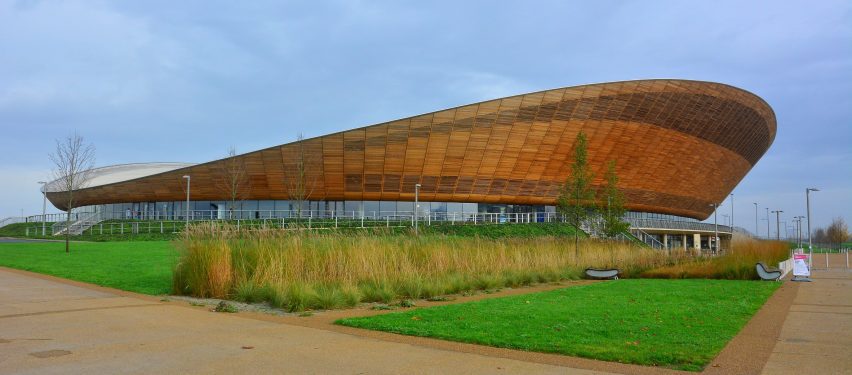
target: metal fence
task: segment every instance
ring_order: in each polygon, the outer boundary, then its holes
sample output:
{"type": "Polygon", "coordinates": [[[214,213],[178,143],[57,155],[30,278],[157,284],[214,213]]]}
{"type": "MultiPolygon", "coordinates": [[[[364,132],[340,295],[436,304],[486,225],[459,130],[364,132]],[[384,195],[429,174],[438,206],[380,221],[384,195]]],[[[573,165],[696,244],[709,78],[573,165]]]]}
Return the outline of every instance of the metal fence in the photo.
{"type": "MultiPolygon", "coordinates": [[[[228,223],[239,229],[275,228],[282,229],[315,229],[401,227],[412,227],[416,224],[429,226],[435,224],[458,225],[508,224],[561,221],[560,217],[554,213],[483,213],[477,214],[447,213],[433,213],[416,216],[412,213],[395,213],[385,212],[380,215],[360,215],[356,212],[341,216],[334,212],[303,212],[300,218],[298,214],[287,215],[281,218],[239,219],[234,220],[205,218],[204,211],[190,216],[191,221],[183,218],[179,220],[95,220],[90,218],[96,214],[80,214],[79,221],[71,222],[72,234],[104,235],[158,233],[174,233],[182,231],[188,222],[197,224],[202,222],[217,223],[228,223]]],[[[64,233],[65,222],[53,223],[51,232],[55,235],[64,233]]],[[[41,236],[41,226],[26,227],[26,236],[41,236]]]]}

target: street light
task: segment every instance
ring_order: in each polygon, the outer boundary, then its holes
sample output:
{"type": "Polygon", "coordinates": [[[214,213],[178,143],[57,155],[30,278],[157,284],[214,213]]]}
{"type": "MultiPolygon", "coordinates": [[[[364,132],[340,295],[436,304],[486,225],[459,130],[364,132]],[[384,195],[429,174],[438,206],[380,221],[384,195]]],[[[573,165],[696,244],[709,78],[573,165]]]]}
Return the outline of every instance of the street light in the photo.
{"type": "Polygon", "coordinates": [[[734,228],[734,194],[732,193],[730,194],[731,208],[730,224],[731,236],[731,240],[729,246],[729,250],[732,254],[733,252],[733,246],[734,240],[733,242],[734,228]]]}
{"type": "Polygon", "coordinates": [[[42,184],[43,201],[42,222],[42,236],[46,236],[46,220],[45,216],[46,212],[46,183],[48,182],[42,181],[38,181],[39,184],[42,184]]]}
{"type": "Polygon", "coordinates": [[[770,212],[775,213],[776,213],[776,239],[780,241],[780,213],[783,213],[783,211],[779,210],[775,210],[770,212]]]}
{"type": "Polygon", "coordinates": [[[769,209],[767,206],[766,211],[767,230],[767,235],[766,239],[769,240],[770,238],[770,228],[769,213],[769,209]]]}
{"type": "Polygon", "coordinates": [[[714,208],[714,235],[715,251],[713,249],[712,243],[711,246],[711,251],[715,252],[718,252],[719,248],[718,223],[717,225],[717,210],[719,206],[719,204],[712,203],[708,206],[710,206],[714,208]]]}
{"type": "Polygon", "coordinates": [[[417,183],[419,184],[415,184],[415,205],[414,209],[415,236],[419,235],[419,222],[418,224],[419,218],[418,219],[419,209],[419,190],[421,186],[421,184],[417,183]]]}
{"type": "Polygon", "coordinates": [[[755,236],[759,238],[758,219],[758,203],[754,202],[755,210],[755,236]]]}
{"type": "Polygon", "coordinates": [[[189,212],[190,196],[191,176],[187,175],[184,175],[183,178],[186,179],[187,183],[187,189],[186,206],[185,213],[186,211],[185,223],[186,221],[185,227],[185,231],[188,227],[189,223],[189,212]]]}
{"type": "Polygon", "coordinates": [[[799,215],[801,216],[795,216],[796,221],[797,225],[797,240],[798,248],[802,248],[802,236],[801,225],[802,219],[806,217],[804,216],[799,215]]]}
{"type": "Polygon", "coordinates": [[[813,265],[812,264],[813,250],[812,246],[811,231],[811,220],[809,200],[809,192],[813,191],[815,192],[820,190],[816,188],[806,188],[806,193],[807,215],[807,229],[808,233],[809,255],[809,266],[813,265]]]}

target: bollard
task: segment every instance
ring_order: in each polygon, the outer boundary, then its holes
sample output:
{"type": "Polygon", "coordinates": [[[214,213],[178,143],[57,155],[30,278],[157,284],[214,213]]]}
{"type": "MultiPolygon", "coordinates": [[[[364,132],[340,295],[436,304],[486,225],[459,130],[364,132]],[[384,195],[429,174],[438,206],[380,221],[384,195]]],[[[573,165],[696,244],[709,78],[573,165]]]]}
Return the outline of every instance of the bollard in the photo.
{"type": "Polygon", "coordinates": [[[829,270],[829,268],[828,253],[830,252],[826,251],[825,254],[825,260],[826,270],[829,270]]]}

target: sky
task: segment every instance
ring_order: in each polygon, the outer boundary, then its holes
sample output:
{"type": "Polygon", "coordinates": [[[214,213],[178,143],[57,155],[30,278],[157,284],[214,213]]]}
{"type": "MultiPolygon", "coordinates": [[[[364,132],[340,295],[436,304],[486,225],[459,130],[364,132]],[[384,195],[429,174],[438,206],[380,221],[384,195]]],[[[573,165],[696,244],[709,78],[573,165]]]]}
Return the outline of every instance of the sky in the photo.
{"type": "MultiPolygon", "coordinates": [[[[49,178],[52,165],[48,157],[58,139],[76,132],[96,146],[97,166],[139,162],[204,162],[224,157],[232,145],[241,153],[293,141],[299,133],[311,137],[475,102],[546,89],[600,82],[654,78],[681,78],[725,83],[753,92],[766,100],[776,112],[779,130],[771,148],[734,190],[734,224],[754,230],[755,201],[764,220],[766,208],[783,211],[782,222],[805,213],[805,187],[820,188],[810,196],[814,227],[826,226],[835,217],[852,220],[852,2],[846,1],[377,1],[177,1],[0,1],[0,218],[41,213],[42,199],[37,182],[49,178]]],[[[731,202],[725,200],[718,214],[730,214],[731,202]]],[[[760,220],[760,234],[765,235],[767,221],[760,220]]]]}

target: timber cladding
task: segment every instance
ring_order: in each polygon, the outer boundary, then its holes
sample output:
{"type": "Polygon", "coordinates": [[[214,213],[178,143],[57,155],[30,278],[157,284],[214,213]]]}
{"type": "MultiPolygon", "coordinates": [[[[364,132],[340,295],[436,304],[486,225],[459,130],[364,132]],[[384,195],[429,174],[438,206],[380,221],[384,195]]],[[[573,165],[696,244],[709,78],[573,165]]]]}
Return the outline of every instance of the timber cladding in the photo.
{"type": "MultiPolygon", "coordinates": [[[[237,156],[244,163],[250,187],[244,199],[261,200],[291,200],[293,179],[303,170],[309,200],[369,200],[414,201],[415,184],[421,184],[420,200],[431,201],[553,205],[569,171],[575,139],[581,130],[588,136],[588,158],[596,186],[601,186],[607,162],[614,159],[628,209],[704,219],[712,213],[711,203],[720,203],[771,146],[776,134],[776,117],[768,104],[754,94],[725,84],[679,80],[640,80],[561,88],[487,101],[291,143],[237,156]]],[[[137,202],[176,201],[185,199],[183,175],[192,175],[191,200],[226,200],[226,193],[218,189],[222,159],[151,176],[80,190],[75,194],[79,205],[137,202]]],[[[46,194],[53,204],[62,209],[60,193],[46,194]]]]}

